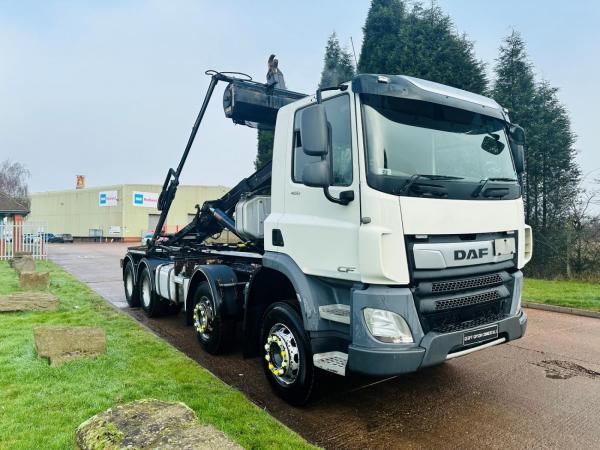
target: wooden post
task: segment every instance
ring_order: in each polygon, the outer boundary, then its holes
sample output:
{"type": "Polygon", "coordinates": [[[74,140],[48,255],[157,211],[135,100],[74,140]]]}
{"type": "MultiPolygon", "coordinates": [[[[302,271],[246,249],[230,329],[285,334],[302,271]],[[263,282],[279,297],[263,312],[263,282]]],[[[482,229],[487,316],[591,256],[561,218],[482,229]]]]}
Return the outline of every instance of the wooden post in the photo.
{"type": "Polygon", "coordinates": [[[23,218],[20,214],[16,214],[13,219],[13,258],[16,252],[22,251],[23,237],[23,218]]]}
{"type": "Polygon", "coordinates": [[[0,232],[1,230],[0,237],[0,260],[1,260],[5,259],[6,255],[6,243],[5,238],[6,240],[6,232],[5,227],[3,223],[2,218],[0,218],[0,232]]]}

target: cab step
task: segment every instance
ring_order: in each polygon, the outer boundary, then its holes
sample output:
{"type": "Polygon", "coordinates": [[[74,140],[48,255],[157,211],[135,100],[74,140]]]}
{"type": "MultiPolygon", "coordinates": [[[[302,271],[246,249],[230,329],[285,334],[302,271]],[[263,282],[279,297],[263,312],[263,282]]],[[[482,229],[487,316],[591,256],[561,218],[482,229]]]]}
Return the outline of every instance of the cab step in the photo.
{"type": "Polygon", "coordinates": [[[346,324],[350,324],[350,306],[342,304],[327,304],[319,307],[319,313],[321,318],[324,319],[341,323],[346,324]]]}
{"type": "Polygon", "coordinates": [[[313,362],[314,366],[327,371],[334,373],[338,375],[345,376],[347,363],[348,359],[348,355],[345,353],[337,351],[330,352],[320,353],[313,355],[313,362]]]}

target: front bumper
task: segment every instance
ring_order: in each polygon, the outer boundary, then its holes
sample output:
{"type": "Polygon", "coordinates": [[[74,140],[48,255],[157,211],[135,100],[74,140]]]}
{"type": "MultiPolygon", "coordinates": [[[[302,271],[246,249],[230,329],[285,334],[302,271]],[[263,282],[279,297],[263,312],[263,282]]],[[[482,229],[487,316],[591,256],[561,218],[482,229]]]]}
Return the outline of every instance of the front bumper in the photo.
{"type": "MultiPolygon", "coordinates": [[[[463,333],[467,330],[442,334],[441,333],[431,332],[425,335],[417,347],[398,349],[379,349],[371,347],[363,347],[351,344],[348,350],[348,366],[351,371],[376,376],[387,376],[413,372],[425,367],[436,365],[446,361],[448,354],[463,350],[463,333]]],[[[499,338],[505,338],[505,342],[520,338],[524,335],[527,324],[527,315],[522,311],[518,316],[513,316],[487,325],[498,323],[499,338]]]]}
{"type": "MultiPolygon", "coordinates": [[[[506,342],[520,338],[524,335],[527,324],[527,316],[522,310],[514,314],[508,313],[501,319],[473,327],[445,333],[431,331],[423,333],[411,291],[407,288],[372,287],[365,290],[354,291],[352,303],[352,342],[348,348],[348,369],[355,372],[376,376],[387,376],[413,372],[425,367],[436,365],[445,361],[449,354],[463,351],[463,332],[498,324],[498,339],[504,338],[506,342]],[[380,342],[371,336],[364,321],[362,310],[367,306],[392,311],[404,317],[411,329],[414,340],[414,344],[388,344],[380,342]]],[[[515,278],[515,287],[513,291],[510,312],[516,312],[521,293],[522,277],[520,273],[515,278]]],[[[486,341],[479,345],[485,347],[486,341]]],[[[468,349],[477,349],[476,345],[468,349]]]]}

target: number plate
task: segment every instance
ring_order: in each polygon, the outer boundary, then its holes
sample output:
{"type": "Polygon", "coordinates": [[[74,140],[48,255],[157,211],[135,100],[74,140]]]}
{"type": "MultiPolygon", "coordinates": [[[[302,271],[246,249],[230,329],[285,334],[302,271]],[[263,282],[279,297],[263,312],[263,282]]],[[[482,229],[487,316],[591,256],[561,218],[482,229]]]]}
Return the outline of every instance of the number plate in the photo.
{"type": "Polygon", "coordinates": [[[463,333],[463,345],[468,346],[473,345],[499,338],[498,337],[498,325],[497,324],[474,330],[467,331],[463,333]]]}
{"type": "Polygon", "coordinates": [[[513,238],[505,238],[501,239],[494,239],[494,255],[497,256],[510,255],[514,255],[516,250],[515,239],[513,238]]]}

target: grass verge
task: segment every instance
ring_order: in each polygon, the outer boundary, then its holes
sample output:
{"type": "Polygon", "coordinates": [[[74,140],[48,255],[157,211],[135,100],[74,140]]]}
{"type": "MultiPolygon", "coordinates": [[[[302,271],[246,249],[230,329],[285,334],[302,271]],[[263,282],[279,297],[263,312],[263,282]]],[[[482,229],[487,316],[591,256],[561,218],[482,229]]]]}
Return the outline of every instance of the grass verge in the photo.
{"type": "Polygon", "coordinates": [[[567,307],[583,309],[591,311],[600,311],[600,284],[594,283],[571,281],[559,281],[525,278],[523,296],[523,301],[535,303],[539,303],[567,307]]]}
{"type": "MultiPolygon", "coordinates": [[[[185,402],[195,411],[200,421],[220,429],[245,448],[262,449],[314,448],[300,437],[246,399],[240,392],[226,385],[183,354],[141,327],[133,319],[113,309],[98,295],[51,262],[40,262],[37,266],[51,272],[51,292],[59,297],[61,304],[59,311],[42,313],[34,312],[0,314],[0,449],[67,449],[73,447],[75,429],[82,422],[91,416],[117,403],[146,398],[185,402]],[[52,369],[46,360],[38,357],[34,349],[33,328],[46,324],[100,326],[107,332],[107,353],[97,358],[73,361],[52,369]]],[[[19,291],[16,273],[4,262],[0,262],[0,295],[19,291]]]]}

